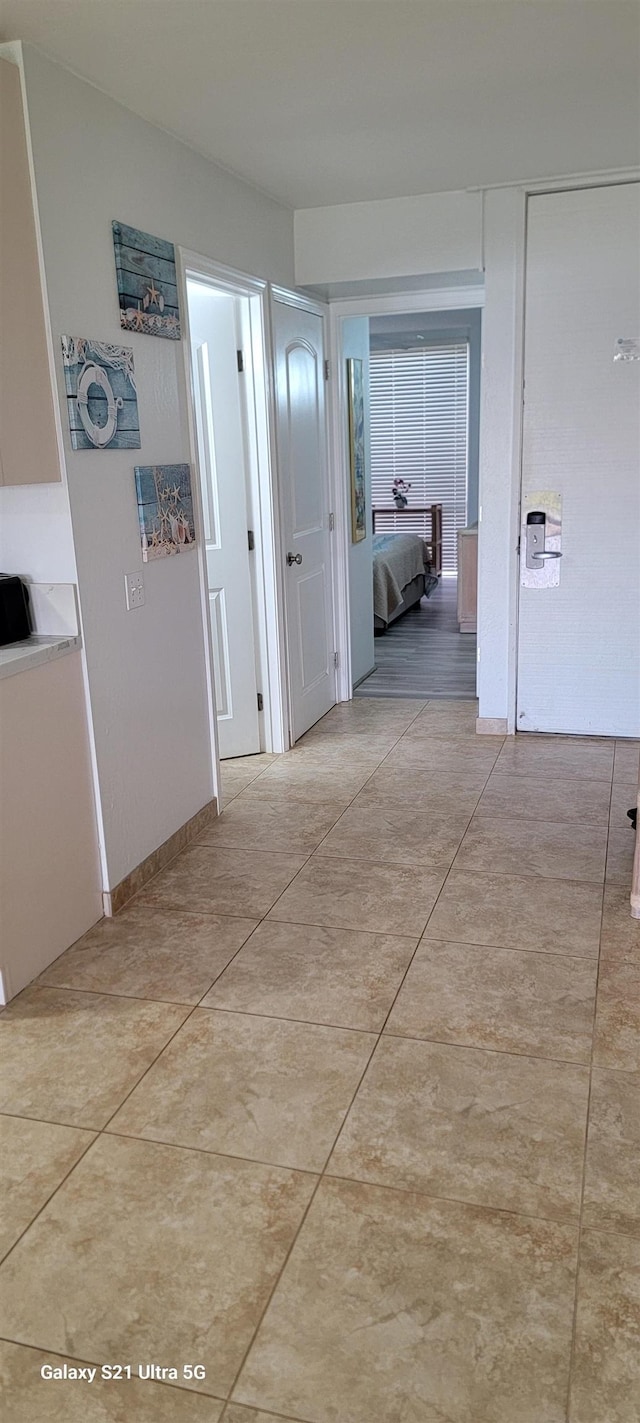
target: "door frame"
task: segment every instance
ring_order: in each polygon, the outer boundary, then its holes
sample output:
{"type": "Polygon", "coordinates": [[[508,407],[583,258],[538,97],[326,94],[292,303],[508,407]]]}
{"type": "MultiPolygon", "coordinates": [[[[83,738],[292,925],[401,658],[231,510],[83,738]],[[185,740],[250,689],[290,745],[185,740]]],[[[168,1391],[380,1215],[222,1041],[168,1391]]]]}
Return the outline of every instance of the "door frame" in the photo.
{"type": "MultiPolygon", "coordinates": [[[[336,671],[336,701],[346,700],[340,695],[341,673],[344,653],[341,638],[340,610],[346,596],[348,621],[348,581],[345,584],[345,568],[341,559],[338,537],[338,478],[332,454],[330,409],[331,397],[331,380],[326,377],[327,369],[332,369],[328,353],[330,336],[330,305],[301,292],[270,283],[269,318],[271,329],[271,366],[273,381],[273,419],[274,441],[277,435],[277,420],[275,402],[275,382],[276,356],[272,309],[275,302],[307,311],[321,318],[323,326],[323,346],[325,365],[325,434],[327,457],[327,477],[328,505],[334,516],[334,522],[330,540],[330,571],[332,595],[334,647],[338,655],[338,665],[336,671]]],[[[282,625],[285,664],[287,675],[287,722],[288,746],[293,745],[288,657],[286,651],[288,637],[286,625],[286,610],[283,569],[284,547],[280,538],[284,527],[283,508],[283,496],[280,477],[280,466],[278,462],[276,482],[280,551],[279,568],[281,581],[283,614],[282,625]]],[[[348,564],[346,570],[348,579],[348,564]]]]}
{"type": "Polygon", "coordinates": [[[184,333],[183,360],[191,460],[200,477],[192,483],[197,534],[199,579],[204,635],[204,649],[215,793],[220,807],[220,765],[218,744],[212,634],[201,495],[200,468],[195,419],[195,395],[192,366],[187,281],[189,277],[219,291],[247,299],[248,318],[245,332],[243,421],[249,477],[248,510],[255,536],[255,552],[252,561],[252,595],[255,623],[258,684],[264,697],[260,729],[261,751],[280,752],[288,749],[288,702],[282,636],[283,587],[280,576],[279,527],[272,403],[271,347],[267,282],[240,272],[180,246],[176,250],[184,333]]]}
{"type": "Polygon", "coordinates": [[[335,513],[335,558],[336,568],[334,610],[336,621],[336,646],[338,651],[337,692],[339,701],[349,701],[353,698],[349,590],[349,555],[351,531],[350,476],[348,429],[348,405],[342,327],[343,320],[356,316],[402,315],[430,311],[484,307],[484,283],[479,272],[478,282],[467,286],[432,288],[419,291],[395,291],[329,301],[329,350],[330,376],[327,400],[329,423],[333,506],[335,513]]]}

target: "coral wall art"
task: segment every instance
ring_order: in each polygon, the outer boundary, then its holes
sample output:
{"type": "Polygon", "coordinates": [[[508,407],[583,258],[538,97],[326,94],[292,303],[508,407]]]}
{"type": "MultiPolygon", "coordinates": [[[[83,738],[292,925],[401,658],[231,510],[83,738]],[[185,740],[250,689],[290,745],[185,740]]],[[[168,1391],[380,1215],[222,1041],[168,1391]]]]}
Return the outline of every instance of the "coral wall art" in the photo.
{"type": "Polygon", "coordinates": [[[147,561],[176,554],[195,545],[195,531],[190,467],[187,463],[174,465],[140,466],[135,468],[135,477],[143,560],[147,561]]]}
{"type": "Polygon", "coordinates": [[[123,329],[179,341],[181,335],[174,244],[114,220],[112,225],[120,309],[120,322],[123,329]]]}
{"type": "Polygon", "coordinates": [[[141,444],[133,358],[133,351],[129,348],[79,337],[61,336],[71,444],[74,450],[139,448],[141,444]]]}

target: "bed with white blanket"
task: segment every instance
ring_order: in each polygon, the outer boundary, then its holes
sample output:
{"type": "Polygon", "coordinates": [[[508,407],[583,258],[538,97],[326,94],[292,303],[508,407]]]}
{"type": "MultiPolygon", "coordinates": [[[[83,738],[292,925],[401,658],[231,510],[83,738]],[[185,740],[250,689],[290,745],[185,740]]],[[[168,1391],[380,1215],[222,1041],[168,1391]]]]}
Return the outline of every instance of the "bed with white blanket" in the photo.
{"type": "Polygon", "coordinates": [[[433,584],[427,543],[416,534],[404,533],[380,533],[373,536],[373,569],[374,629],[380,632],[418,602],[433,584]]]}

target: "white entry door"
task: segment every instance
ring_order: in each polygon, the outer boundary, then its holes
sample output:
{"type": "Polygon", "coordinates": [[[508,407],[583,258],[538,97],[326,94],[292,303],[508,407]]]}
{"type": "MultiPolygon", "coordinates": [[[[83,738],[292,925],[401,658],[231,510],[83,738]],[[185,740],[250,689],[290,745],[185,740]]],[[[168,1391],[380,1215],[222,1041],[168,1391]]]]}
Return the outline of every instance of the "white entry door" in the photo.
{"type": "Polygon", "coordinates": [[[208,582],[211,615],[219,752],[221,760],[260,752],[260,739],[253,606],[248,529],[246,458],[238,360],[238,302],[243,299],[196,281],[188,280],[189,315],[208,582]]]}
{"type": "Polygon", "coordinates": [[[325,410],[323,320],[319,314],[274,297],[272,309],[276,382],[278,464],[281,495],[286,621],[291,731],[294,743],[336,703],[329,491],[325,410]]]}
{"type": "Polygon", "coordinates": [[[640,733],[640,424],[638,418],[640,360],[614,358],[633,353],[639,335],[640,185],[628,184],[539,195],[528,200],[522,501],[524,514],[547,502],[562,531],[550,520],[547,550],[562,555],[539,563],[555,574],[527,576],[524,542],[521,538],[517,730],[637,737],[640,733]]]}

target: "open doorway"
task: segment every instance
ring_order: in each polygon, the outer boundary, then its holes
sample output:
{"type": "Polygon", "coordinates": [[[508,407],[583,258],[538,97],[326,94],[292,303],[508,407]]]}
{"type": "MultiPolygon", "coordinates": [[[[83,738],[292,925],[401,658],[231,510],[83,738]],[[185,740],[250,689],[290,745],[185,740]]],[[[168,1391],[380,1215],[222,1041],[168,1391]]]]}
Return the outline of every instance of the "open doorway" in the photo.
{"type": "Polygon", "coordinates": [[[208,639],[213,755],[223,761],[283,750],[286,744],[274,540],[272,469],[266,365],[265,284],[224,270],[202,258],[182,254],[189,327],[189,380],[192,398],[192,436],[198,469],[203,541],[201,572],[208,639]]]}
{"type": "Polygon", "coordinates": [[[346,436],[348,429],[350,362],[361,361],[365,391],[366,534],[357,541],[347,526],[345,542],[348,567],[351,694],[357,697],[402,697],[474,700],[476,693],[477,655],[477,558],[479,511],[479,454],[482,285],[465,273],[465,283],[441,289],[353,296],[333,303],[334,350],[340,369],[340,388],[335,407],[335,444],[345,446],[343,478],[349,491],[351,454],[346,436]]]}
{"type": "Polygon", "coordinates": [[[369,391],[375,670],[356,687],[356,695],[457,699],[474,699],[476,686],[476,609],[481,323],[480,308],[373,316],[369,323],[369,391]]]}

